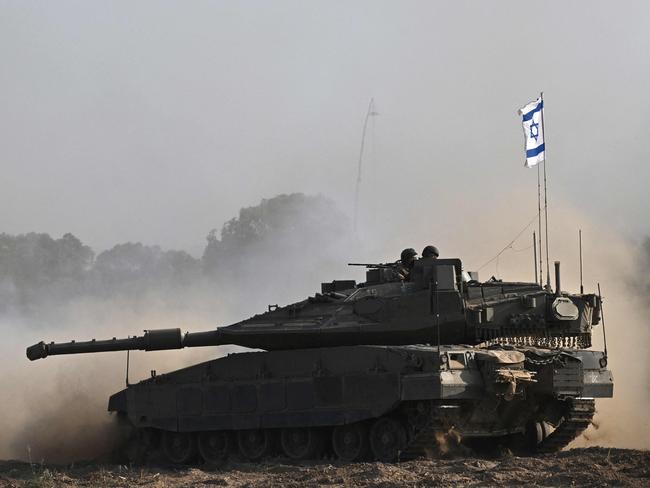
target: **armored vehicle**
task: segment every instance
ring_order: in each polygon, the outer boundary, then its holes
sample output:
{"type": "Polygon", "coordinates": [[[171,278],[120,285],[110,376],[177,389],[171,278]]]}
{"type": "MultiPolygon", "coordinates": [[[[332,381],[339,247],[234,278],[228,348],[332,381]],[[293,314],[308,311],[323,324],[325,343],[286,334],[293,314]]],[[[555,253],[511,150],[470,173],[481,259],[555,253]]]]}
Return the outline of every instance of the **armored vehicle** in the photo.
{"type": "Polygon", "coordinates": [[[561,292],[559,262],[556,266],[555,290],[526,282],[478,281],[477,275],[464,272],[460,259],[417,259],[407,281],[396,280],[389,266],[369,266],[364,283],[346,280],[323,283],[320,292],[302,301],[282,307],[270,306],[268,311],[232,325],[205,332],[181,333],[180,329],[147,330],[141,337],[80,342],[35,344],[26,350],[31,361],[53,355],[126,350],[158,350],[231,344],[262,350],[236,353],[176,371],[151,377],[110,396],[108,410],[123,418],[133,429],[130,451],[137,459],[159,448],[172,463],[189,463],[199,455],[208,463],[219,463],[234,453],[253,462],[278,451],[295,460],[317,458],[327,450],[346,462],[371,458],[383,461],[405,459],[434,451],[440,433],[452,433],[467,443],[480,438],[508,443],[532,453],[560,450],[589,426],[595,411],[595,398],[613,396],[613,381],[605,352],[590,351],[592,327],[599,323],[602,305],[600,295],[561,292]]]}

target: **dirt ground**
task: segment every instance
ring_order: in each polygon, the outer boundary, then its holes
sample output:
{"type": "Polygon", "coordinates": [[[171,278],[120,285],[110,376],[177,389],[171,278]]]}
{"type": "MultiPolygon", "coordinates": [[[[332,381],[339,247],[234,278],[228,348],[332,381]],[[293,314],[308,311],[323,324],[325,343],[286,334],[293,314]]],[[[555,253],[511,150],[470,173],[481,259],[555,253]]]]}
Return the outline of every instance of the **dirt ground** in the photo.
{"type": "Polygon", "coordinates": [[[460,486],[632,486],[637,487],[650,486],[650,451],[643,451],[593,447],[565,451],[557,454],[526,458],[503,455],[497,458],[463,457],[444,459],[423,459],[396,464],[364,463],[345,465],[329,462],[302,464],[292,464],[284,460],[259,464],[233,463],[219,469],[210,469],[206,467],[173,469],[155,466],[141,467],[91,463],[63,466],[42,465],[11,461],[0,461],[0,487],[128,487],[133,486],[156,487],[191,487],[212,486],[235,487],[281,487],[285,488],[311,486],[345,487],[460,486]]]}

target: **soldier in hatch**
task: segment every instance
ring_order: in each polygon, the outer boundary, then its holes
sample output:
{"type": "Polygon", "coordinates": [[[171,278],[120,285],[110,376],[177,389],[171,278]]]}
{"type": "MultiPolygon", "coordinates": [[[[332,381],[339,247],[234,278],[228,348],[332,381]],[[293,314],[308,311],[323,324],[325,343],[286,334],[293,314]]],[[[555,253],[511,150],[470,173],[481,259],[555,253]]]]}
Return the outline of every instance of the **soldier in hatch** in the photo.
{"type": "Polygon", "coordinates": [[[407,248],[402,251],[400,256],[400,260],[395,267],[395,271],[399,279],[403,281],[409,281],[409,276],[415,262],[417,254],[413,248],[407,248]]]}
{"type": "Polygon", "coordinates": [[[435,246],[431,245],[427,245],[423,250],[421,256],[422,254],[422,258],[430,258],[437,259],[439,256],[439,252],[437,248],[435,246]]]}

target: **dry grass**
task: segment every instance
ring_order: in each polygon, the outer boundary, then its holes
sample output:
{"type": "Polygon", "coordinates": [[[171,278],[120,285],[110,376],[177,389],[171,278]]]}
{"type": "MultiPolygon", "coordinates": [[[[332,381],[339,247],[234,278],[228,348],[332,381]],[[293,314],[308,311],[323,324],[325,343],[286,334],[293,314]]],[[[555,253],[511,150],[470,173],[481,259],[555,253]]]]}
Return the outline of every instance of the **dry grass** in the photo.
{"type": "Polygon", "coordinates": [[[630,486],[639,487],[650,486],[650,452],[619,449],[590,448],[571,450],[552,455],[529,458],[506,456],[495,458],[463,457],[448,459],[423,459],[398,464],[360,463],[347,465],[325,462],[292,465],[284,460],[259,464],[233,463],[219,470],[192,468],[173,469],[157,466],[149,466],[144,468],[86,463],[68,467],[36,465],[18,462],[0,462],[0,487],[127,487],[140,486],[152,488],[221,486],[226,487],[278,487],[287,488],[327,486],[332,487],[360,487],[491,486],[630,486]]]}

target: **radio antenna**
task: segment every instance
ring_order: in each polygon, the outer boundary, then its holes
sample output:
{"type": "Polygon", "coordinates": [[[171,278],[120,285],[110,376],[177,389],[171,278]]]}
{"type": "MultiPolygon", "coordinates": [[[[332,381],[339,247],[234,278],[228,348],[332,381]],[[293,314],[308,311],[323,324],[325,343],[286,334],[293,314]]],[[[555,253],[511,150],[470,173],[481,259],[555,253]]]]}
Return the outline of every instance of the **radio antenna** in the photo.
{"type": "Polygon", "coordinates": [[[441,342],[440,333],[440,321],[439,298],[439,291],[438,272],[438,268],[437,264],[433,266],[434,291],[435,295],[435,320],[437,336],[437,348],[438,356],[440,353],[440,346],[441,342]]]}
{"type": "Polygon", "coordinates": [[[597,284],[598,290],[598,294],[600,305],[600,310],[602,322],[603,334],[604,356],[604,357],[606,361],[608,356],[607,353],[606,330],[605,327],[605,317],[604,312],[603,301],[601,291],[600,283],[597,284]]]}
{"type": "Polygon", "coordinates": [[[130,385],[129,378],[129,374],[130,356],[130,351],[131,350],[127,349],[126,362],[126,386],[129,387],[130,385]]]}
{"type": "Polygon", "coordinates": [[[584,295],[583,278],[583,269],[582,248],[582,236],[581,229],[579,229],[579,261],[580,283],[580,293],[584,295]]]}

